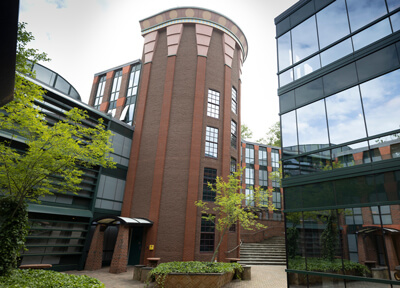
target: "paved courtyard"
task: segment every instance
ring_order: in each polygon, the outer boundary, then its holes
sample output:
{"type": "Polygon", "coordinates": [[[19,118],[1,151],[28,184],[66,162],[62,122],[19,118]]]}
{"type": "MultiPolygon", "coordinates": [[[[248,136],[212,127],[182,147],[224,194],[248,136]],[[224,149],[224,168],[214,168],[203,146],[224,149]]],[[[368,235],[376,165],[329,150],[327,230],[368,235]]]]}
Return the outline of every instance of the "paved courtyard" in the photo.
{"type": "MultiPolygon", "coordinates": [[[[224,288],[250,288],[248,287],[257,288],[287,288],[285,266],[252,266],[251,271],[251,281],[244,281],[236,280],[224,286],[224,288]]],[[[98,279],[104,283],[107,288],[123,288],[127,287],[138,288],[143,288],[146,286],[141,282],[132,280],[133,276],[133,266],[129,266],[127,272],[119,274],[113,274],[108,272],[108,267],[95,271],[69,271],[65,273],[80,275],[87,275],[98,279]]],[[[155,286],[152,283],[149,288],[155,286]]],[[[187,287],[190,288],[196,288],[194,287],[187,287]]]]}

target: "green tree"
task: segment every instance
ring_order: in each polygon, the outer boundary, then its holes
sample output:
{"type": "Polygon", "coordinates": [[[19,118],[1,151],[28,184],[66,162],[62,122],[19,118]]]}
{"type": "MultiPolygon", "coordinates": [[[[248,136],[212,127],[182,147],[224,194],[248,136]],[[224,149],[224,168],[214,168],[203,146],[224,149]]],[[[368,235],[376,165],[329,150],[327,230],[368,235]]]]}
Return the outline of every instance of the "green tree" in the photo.
{"type": "Polygon", "coordinates": [[[249,139],[253,136],[253,132],[250,129],[246,124],[242,124],[241,127],[241,139],[244,140],[249,139]]]}
{"type": "Polygon", "coordinates": [[[228,176],[228,180],[226,181],[221,177],[217,177],[215,185],[208,183],[209,187],[216,193],[215,201],[211,203],[205,202],[201,200],[195,202],[195,205],[200,208],[202,213],[205,214],[202,218],[215,224],[216,231],[219,231],[219,240],[211,260],[213,263],[223,239],[231,226],[239,223],[244,230],[254,230],[266,228],[266,226],[256,221],[258,218],[254,212],[254,209],[258,209],[265,206],[270,211],[274,210],[274,206],[272,203],[272,190],[264,190],[259,187],[253,189],[253,197],[248,197],[244,194],[239,192],[242,187],[240,179],[244,169],[239,167],[238,171],[228,176]],[[242,205],[247,200],[254,203],[254,207],[246,207],[242,205]]]}
{"type": "Polygon", "coordinates": [[[281,139],[280,122],[278,121],[270,127],[267,133],[265,138],[261,138],[255,141],[258,143],[262,143],[268,145],[280,147],[281,145],[281,139]]]}
{"type": "MultiPolygon", "coordinates": [[[[20,211],[27,211],[17,209],[26,204],[26,200],[38,202],[40,197],[54,193],[77,192],[83,171],[79,167],[90,167],[98,165],[105,167],[115,167],[115,164],[109,156],[112,151],[110,139],[111,132],[106,130],[100,117],[97,125],[91,128],[81,124],[88,116],[85,112],[75,108],[65,113],[63,119],[53,124],[47,123],[45,114],[40,111],[40,104],[43,100],[45,90],[31,82],[25,75],[29,73],[29,62],[33,63],[40,60],[47,60],[46,53],[39,54],[37,50],[26,48],[28,42],[34,39],[31,33],[25,31],[25,24],[21,23],[18,28],[17,59],[14,96],[14,100],[3,107],[0,113],[0,130],[2,134],[0,142],[0,189],[2,194],[16,205],[8,205],[15,208],[0,220],[1,241],[8,241],[7,223],[20,211]]],[[[23,240],[26,233],[23,228],[20,232],[23,240]]],[[[0,269],[0,274],[6,274],[9,270],[0,269]]],[[[17,253],[12,252],[9,257],[16,257],[17,253]]]]}

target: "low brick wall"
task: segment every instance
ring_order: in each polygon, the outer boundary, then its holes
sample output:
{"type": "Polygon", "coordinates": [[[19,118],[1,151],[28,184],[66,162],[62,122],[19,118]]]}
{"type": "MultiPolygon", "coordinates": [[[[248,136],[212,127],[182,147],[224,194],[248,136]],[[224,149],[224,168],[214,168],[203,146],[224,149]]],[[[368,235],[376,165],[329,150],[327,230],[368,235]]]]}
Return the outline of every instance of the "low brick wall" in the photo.
{"type": "MultiPolygon", "coordinates": [[[[189,274],[181,273],[171,273],[166,276],[164,283],[164,288],[194,287],[199,288],[219,288],[231,282],[234,274],[234,272],[230,272],[228,273],[204,273],[206,274],[198,273],[193,273],[189,274]]],[[[157,284],[155,287],[159,287],[157,284]]]]}
{"type": "Polygon", "coordinates": [[[258,221],[268,227],[259,231],[253,232],[255,231],[247,231],[243,229],[241,229],[241,231],[240,236],[243,243],[257,243],[261,242],[266,239],[273,237],[279,236],[280,237],[284,237],[284,221],[263,220],[258,221]]]}

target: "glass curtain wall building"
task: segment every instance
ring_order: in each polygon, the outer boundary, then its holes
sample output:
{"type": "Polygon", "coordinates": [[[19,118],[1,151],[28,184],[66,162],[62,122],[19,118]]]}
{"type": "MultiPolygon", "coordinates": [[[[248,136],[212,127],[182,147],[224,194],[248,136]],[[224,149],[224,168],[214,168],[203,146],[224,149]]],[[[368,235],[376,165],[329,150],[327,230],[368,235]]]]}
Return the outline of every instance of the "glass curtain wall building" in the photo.
{"type": "Polygon", "coordinates": [[[293,287],[307,287],[334,283],[338,287],[389,287],[400,284],[398,270],[400,255],[400,136],[400,25],[400,0],[358,0],[316,1],[304,0],[298,2],[275,19],[277,37],[280,114],[281,119],[283,179],[288,263],[288,286],[293,287]]]}

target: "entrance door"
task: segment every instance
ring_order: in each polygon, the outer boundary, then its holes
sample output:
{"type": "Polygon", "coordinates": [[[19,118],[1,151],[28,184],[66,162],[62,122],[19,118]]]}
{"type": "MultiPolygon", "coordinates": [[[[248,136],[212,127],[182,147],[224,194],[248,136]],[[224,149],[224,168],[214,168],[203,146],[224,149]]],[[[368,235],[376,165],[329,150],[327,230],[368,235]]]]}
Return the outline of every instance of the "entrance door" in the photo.
{"type": "Polygon", "coordinates": [[[129,254],[128,265],[135,265],[140,264],[140,256],[142,247],[143,233],[143,227],[133,227],[132,230],[130,246],[129,254]]]}

